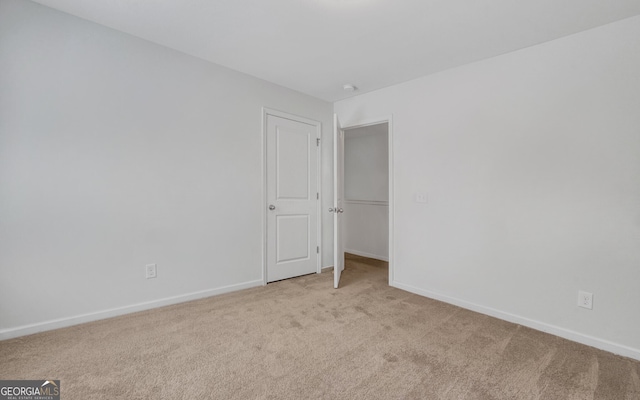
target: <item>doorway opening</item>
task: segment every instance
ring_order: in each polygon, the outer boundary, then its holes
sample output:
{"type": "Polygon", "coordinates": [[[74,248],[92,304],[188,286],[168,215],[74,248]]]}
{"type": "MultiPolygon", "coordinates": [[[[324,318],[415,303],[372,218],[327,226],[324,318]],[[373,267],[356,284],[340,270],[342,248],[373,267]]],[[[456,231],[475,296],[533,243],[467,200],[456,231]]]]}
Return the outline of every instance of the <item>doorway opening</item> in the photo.
{"type": "Polygon", "coordinates": [[[346,264],[362,263],[382,267],[388,265],[389,285],[393,282],[392,254],[393,250],[393,186],[392,161],[391,118],[366,123],[355,124],[342,128],[344,135],[344,154],[343,177],[344,191],[342,225],[342,238],[346,264]]]}
{"type": "Polygon", "coordinates": [[[383,123],[350,129],[345,129],[344,160],[344,221],[343,232],[345,252],[365,257],[389,262],[389,178],[388,123],[383,123]]]}

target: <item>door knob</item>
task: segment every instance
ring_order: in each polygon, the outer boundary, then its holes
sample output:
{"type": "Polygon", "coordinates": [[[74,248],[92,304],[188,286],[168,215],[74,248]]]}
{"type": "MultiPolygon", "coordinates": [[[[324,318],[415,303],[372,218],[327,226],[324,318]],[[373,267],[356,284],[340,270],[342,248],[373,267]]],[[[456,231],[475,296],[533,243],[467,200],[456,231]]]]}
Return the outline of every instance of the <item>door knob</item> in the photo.
{"type": "Polygon", "coordinates": [[[328,212],[329,210],[329,212],[333,212],[336,210],[333,208],[329,208],[328,212]]]}
{"type": "Polygon", "coordinates": [[[339,213],[343,213],[343,209],[342,208],[338,208],[336,212],[339,213]]]}
{"type": "Polygon", "coordinates": [[[273,205],[269,205],[268,209],[269,207],[269,211],[270,209],[271,211],[275,210],[276,207],[273,205]]]}

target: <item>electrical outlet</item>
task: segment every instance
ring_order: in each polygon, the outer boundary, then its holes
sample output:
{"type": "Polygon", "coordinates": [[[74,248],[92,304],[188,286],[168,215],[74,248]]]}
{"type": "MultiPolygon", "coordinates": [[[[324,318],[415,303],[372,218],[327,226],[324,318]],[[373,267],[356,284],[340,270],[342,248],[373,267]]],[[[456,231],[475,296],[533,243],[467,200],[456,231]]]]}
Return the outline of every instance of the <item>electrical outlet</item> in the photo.
{"type": "Polygon", "coordinates": [[[578,298],[578,306],[583,308],[590,309],[590,311],[593,307],[593,295],[594,294],[583,291],[579,291],[578,298]]]}
{"type": "Polygon", "coordinates": [[[145,268],[146,275],[146,279],[156,278],[157,276],[157,265],[155,264],[147,264],[145,268]]]}

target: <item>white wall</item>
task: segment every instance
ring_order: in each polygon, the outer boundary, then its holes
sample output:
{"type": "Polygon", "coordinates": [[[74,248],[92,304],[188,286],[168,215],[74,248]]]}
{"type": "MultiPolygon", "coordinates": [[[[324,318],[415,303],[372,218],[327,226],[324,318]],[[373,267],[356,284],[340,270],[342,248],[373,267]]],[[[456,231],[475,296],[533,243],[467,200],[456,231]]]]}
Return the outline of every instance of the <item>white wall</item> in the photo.
{"type": "Polygon", "coordinates": [[[384,123],[345,130],[344,153],[345,194],[343,222],[345,251],[350,253],[373,258],[388,260],[388,192],[389,185],[388,150],[388,124],[384,123]]]}
{"type": "Polygon", "coordinates": [[[350,200],[388,202],[388,186],[389,180],[388,159],[388,124],[384,123],[345,130],[344,143],[344,181],[345,186],[344,193],[345,199],[350,200]]]}
{"type": "Polygon", "coordinates": [[[568,37],[345,100],[333,105],[344,125],[391,114],[394,122],[395,244],[395,286],[440,299],[640,359],[640,289],[640,129],[640,16],[568,37]],[[579,289],[594,293],[594,309],[590,311],[576,307],[579,289]],[[427,192],[428,204],[414,203],[415,192],[427,192]]]}
{"type": "MultiPolygon", "coordinates": [[[[315,119],[323,123],[323,136],[331,137],[332,108],[330,104],[27,1],[0,0],[0,339],[262,283],[262,106],[315,119]],[[158,279],[144,280],[144,264],[158,263],[158,279]]],[[[331,140],[323,145],[324,188],[331,186],[331,140]]],[[[325,265],[331,265],[331,225],[323,232],[325,265]]],[[[323,192],[323,211],[331,207],[331,191],[323,192]]]]}
{"type": "Polygon", "coordinates": [[[388,204],[375,204],[367,202],[354,202],[346,201],[343,203],[344,213],[343,221],[344,237],[344,246],[345,252],[371,258],[387,261],[389,260],[388,244],[389,242],[389,208],[388,204]]]}

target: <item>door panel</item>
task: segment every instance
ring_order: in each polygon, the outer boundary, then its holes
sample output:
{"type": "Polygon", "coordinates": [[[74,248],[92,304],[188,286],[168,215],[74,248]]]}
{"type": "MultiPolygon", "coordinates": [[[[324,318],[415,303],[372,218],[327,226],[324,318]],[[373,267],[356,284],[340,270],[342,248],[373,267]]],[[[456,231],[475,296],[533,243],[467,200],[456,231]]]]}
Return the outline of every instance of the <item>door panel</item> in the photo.
{"type": "Polygon", "coordinates": [[[341,127],[337,115],[334,114],[334,192],[334,205],[333,209],[334,215],[334,288],[338,289],[342,271],[344,270],[344,250],[342,230],[343,197],[344,189],[344,132],[341,127]]]}
{"type": "Polygon", "coordinates": [[[267,114],[266,144],[267,232],[267,282],[279,280],[316,272],[318,268],[317,248],[318,244],[317,178],[317,165],[318,159],[316,146],[317,126],[303,122],[267,114]]]}
{"type": "Polygon", "coordinates": [[[310,224],[308,215],[278,215],[276,218],[277,224],[276,231],[278,236],[276,240],[277,245],[276,262],[279,263],[309,259],[310,255],[309,248],[309,236],[310,224]]]}
{"type": "Polygon", "coordinates": [[[298,199],[309,200],[309,161],[310,139],[308,135],[290,129],[286,126],[276,126],[276,149],[277,171],[276,175],[277,183],[277,199],[298,199]]]}

